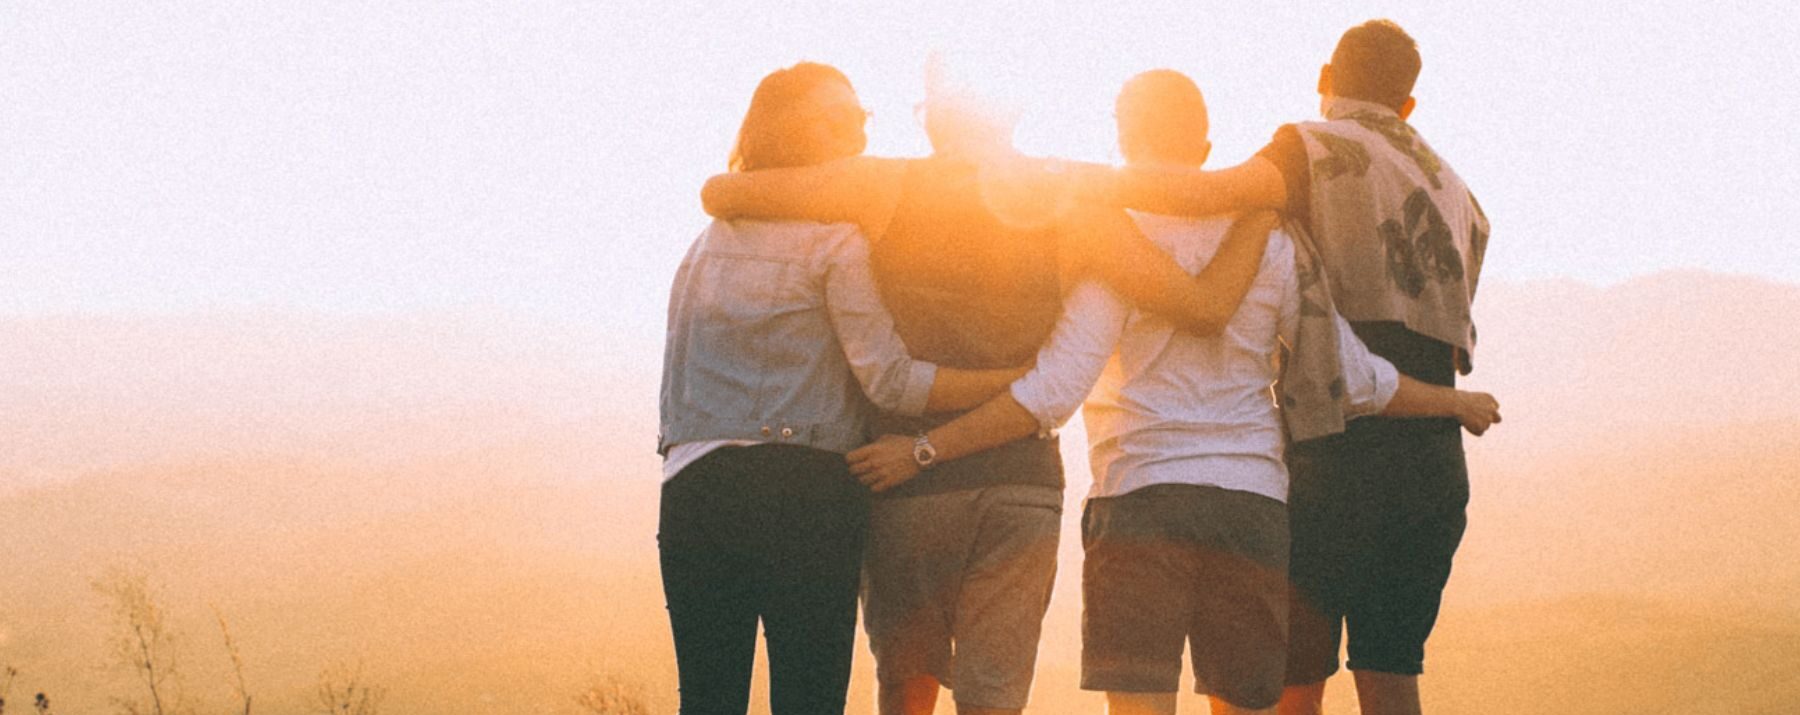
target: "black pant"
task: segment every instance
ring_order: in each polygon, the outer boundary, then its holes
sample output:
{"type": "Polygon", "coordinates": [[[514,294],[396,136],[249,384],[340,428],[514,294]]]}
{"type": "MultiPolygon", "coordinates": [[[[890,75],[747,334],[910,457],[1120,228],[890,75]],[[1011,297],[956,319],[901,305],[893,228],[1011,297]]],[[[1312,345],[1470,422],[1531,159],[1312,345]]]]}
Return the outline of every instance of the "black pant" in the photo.
{"type": "Polygon", "coordinates": [[[658,537],[663,580],[678,661],[682,715],[742,715],[747,710],[758,619],[763,625],[769,653],[771,708],[775,715],[842,715],[853,653],[860,572],[868,522],[869,492],[850,475],[842,454],[789,445],[720,448],[685,468],[663,486],[658,537]]]}

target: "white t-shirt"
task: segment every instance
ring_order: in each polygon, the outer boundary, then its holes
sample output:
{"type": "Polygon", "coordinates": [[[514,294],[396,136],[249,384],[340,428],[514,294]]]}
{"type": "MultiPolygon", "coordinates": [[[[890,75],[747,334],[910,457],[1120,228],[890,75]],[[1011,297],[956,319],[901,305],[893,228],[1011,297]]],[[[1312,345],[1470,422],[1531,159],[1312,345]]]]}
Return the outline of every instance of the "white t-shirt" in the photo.
{"type": "Polygon", "coordinates": [[[708,440],[682,443],[670,447],[664,456],[663,479],[665,483],[674,477],[683,469],[707,454],[718,449],[726,447],[755,445],[762,442],[743,440],[708,440]]]}
{"type": "MultiPolygon", "coordinates": [[[[1089,497],[1117,496],[1156,483],[1209,485],[1255,493],[1285,502],[1288,488],[1281,420],[1272,392],[1280,341],[1294,339],[1300,306],[1292,240],[1278,231],[1271,234],[1258,275],[1221,336],[1201,337],[1182,332],[1163,318],[1133,310],[1105,286],[1092,281],[1077,285],[1065,299],[1065,312],[1038,358],[1037,369],[1013,385],[1012,396],[1050,430],[1067,420],[1083,401],[1094,481],[1089,497]]],[[[1390,363],[1370,353],[1339,315],[1339,348],[1351,416],[1379,413],[1398,388],[1398,373],[1390,363]]],[[[1234,218],[1198,219],[1133,213],[1140,230],[1195,275],[1213,258],[1234,218]]]]}

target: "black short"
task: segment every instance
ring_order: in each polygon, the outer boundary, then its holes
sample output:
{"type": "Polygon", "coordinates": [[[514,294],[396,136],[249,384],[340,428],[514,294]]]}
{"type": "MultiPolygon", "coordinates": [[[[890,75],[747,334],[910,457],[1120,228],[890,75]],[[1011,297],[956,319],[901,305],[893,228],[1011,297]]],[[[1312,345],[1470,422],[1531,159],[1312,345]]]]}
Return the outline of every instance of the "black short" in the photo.
{"type": "Polygon", "coordinates": [[[1282,691],[1288,609],[1285,573],[1289,547],[1286,509],[1279,501],[1251,493],[1206,486],[1159,484],[1116,497],[1089,499],[1083,515],[1083,616],[1082,689],[1121,692],[1173,692],[1179,689],[1183,645],[1191,645],[1197,692],[1213,694],[1240,707],[1259,709],[1275,705],[1282,691]]]}
{"type": "Polygon", "coordinates": [[[1347,628],[1350,669],[1409,675],[1422,673],[1425,643],[1435,623],[1453,557],[1465,530],[1469,485],[1459,425],[1455,420],[1365,418],[1353,421],[1343,434],[1299,444],[1289,450],[1292,556],[1290,572],[1295,591],[1291,611],[1287,683],[1298,684],[1320,682],[1338,670],[1338,647],[1347,628]]]}

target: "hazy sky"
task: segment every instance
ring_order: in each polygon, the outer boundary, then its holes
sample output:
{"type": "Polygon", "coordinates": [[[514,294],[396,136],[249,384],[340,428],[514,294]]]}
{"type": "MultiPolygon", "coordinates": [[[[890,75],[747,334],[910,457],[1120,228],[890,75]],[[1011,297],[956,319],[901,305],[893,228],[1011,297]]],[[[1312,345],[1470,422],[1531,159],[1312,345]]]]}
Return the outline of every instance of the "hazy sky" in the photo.
{"type": "Polygon", "coordinates": [[[1451,3],[1433,2],[1213,4],[1208,2],[1041,4],[783,2],[741,7],[717,2],[11,2],[0,3],[0,315],[302,311],[333,313],[496,310],[615,328],[647,361],[660,341],[668,279],[703,220],[696,189],[720,168],[751,91],[763,73],[805,58],[845,69],[872,110],[872,152],[916,155],[925,145],[911,115],[927,50],[946,48],[974,74],[1004,79],[1028,105],[1019,143],[1029,151],[1114,161],[1109,103],[1120,81],[1143,68],[1176,67],[1197,79],[1213,109],[1216,167],[1245,159],[1282,123],[1315,114],[1314,76],[1341,30],[1368,17],[1393,17],[1418,38],[1425,60],[1414,121],[1480,196],[1495,225],[1486,274],[1491,280],[1565,276],[1602,283],[1681,266],[1800,279],[1800,244],[1779,228],[1800,182],[1798,12],[1788,3],[1451,3]]]}

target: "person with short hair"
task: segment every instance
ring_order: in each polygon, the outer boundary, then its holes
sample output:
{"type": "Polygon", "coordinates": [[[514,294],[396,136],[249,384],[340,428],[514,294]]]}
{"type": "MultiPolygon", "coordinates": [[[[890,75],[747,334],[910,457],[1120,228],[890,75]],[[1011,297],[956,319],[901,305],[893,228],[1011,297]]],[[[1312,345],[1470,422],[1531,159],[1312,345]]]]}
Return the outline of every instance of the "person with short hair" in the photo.
{"type": "MultiPolygon", "coordinates": [[[[1317,245],[1332,299],[1370,350],[1418,381],[1449,387],[1471,370],[1476,334],[1470,312],[1490,231],[1488,221],[1466,184],[1407,121],[1417,104],[1412,91],[1422,64],[1416,41],[1392,21],[1376,20],[1346,30],[1318,78],[1322,120],[1282,126],[1271,143],[1246,163],[1216,172],[1166,167],[1129,167],[1115,175],[1105,192],[1124,205],[1181,215],[1205,215],[1255,209],[1281,210],[1317,245]]],[[[1325,680],[1339,669],[1337,651],[1347,632],[1349,660],[1364,714],[1379,715],[1420,713],[1418,680],[1455,552],[1465,529],[1469,482],[1460,433],[1453,420],[1371,418],[1355,421],[1343,434],[1296,443],[1289,456],[1293,482],[1289,505],[1293,541],[1290,568],[1295,588],[1283,714],[1320,713],[1325,680]]]]}
{"type": "MultiPolygon", "coordinates": [[[[870,237],[877,283],[912,356],[945,365],[976,368],[1030,361],[1059,322],[1064,294],[1075,277],[1096,276],[1191,331],[1221,330],[1259,259],[1266,228],[1228,243],[1210,273],[1192,277],[1140,235],[1122,210],[1073,205],[1063,200],[1066,180],[1044,161],[1022,156],[1011,146],[1015,113],[949,80],[935,64],[929,71],[922,116],[934,155],[921,159],[852,158],[817,167],[721,175],[709,180],[703,197],[714,216],[856,221],[870,237]]],[[[1055,575],[1063,485],[1062,462],[1056,439],[1019,439],[1037,433],[1037,420],[1006,396],[997,408],[1019,428],[975,457],[938,431],[955,413],[920,417],[885,412],[877,425],[911,470],[868,470],[859,475],[875,492],[865,573],[865,624],[876,663],[883,715],[926,715],[933,711],[940,687],[951,688],[961,714],[1018,713],[1028,703],[1041,627],[1055,575]]]]}
{"type": "MultiPolygon", "coordinates": [[[[1174,713],[1183,645],[1190,646],[1198,690],[1210,696],[1214,713],[1271,712],[1282,694],[1287,635],[1288,477],[1282,454],[1287,434],[1314,436],[1320,413],[1342,422],[1364,414],[1455,416],[1477,435],[1499,418],[1493,397],[1420,383],[1400,375],[1386,361],[1370,355],[1330,305],[1328,292],[1303,286],[1303,269],[1314,270],[1304,243],[1264,226],[1267,244],[1253,280],[1221,335],[1185,335],[1164,319],[1132,310],[1097,282],[1077,286],[1035,372],[1014,386],[1010,394],[1046,430],[1066,420],[1083,400],[1094,480],[1083,515],[1083,688],[1107,692],[1110,714],[1174,713]],[[1315,368],[1321,351],[1334,374],[1321,381],[1340,386],[1326,401],[1279,410],[1270,393],[1279,354],[1283,381],[1315,368]]],[[[1131,78],[1116,105],[1121,150],[1131,165],[1198,168],[1210,152],[1205,101],[1190,78],[1170,70],[1153,70],[1131,78]]],[[[1139,228],[1190,273],[1206,267],[1235,223],[1232,217],[1198,218],[1132,213],[1139,228]]],[[[1008,438],[1006,422],[986,407],[941,428],[988,444],[1008,438]]],[[[853,470],[908,468],[897,440],[885,437],[850,454],[853,470]]]]}

